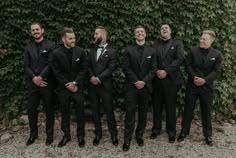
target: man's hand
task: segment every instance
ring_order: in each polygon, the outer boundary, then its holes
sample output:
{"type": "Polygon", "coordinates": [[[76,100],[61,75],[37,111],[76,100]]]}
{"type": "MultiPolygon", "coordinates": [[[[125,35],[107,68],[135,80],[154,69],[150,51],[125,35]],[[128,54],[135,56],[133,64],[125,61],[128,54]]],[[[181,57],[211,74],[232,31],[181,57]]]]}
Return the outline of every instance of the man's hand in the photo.
{"type": "Polygon", "coordinates": [[[157,69],[156,74],[159,79],[162,79],[166,78],[167,74],[168,73],[164,70],[158,70],[157,69]]]}
{"type": "Polygon", "coordinates": [[[65,86],[68,90],[72,92],[76,92],[78,89],[78,87],[74,84],[72,83],[74,82],[69,82],[65,84],[65,86]]]}
{"type": "Polygon", "coordinates": [[[74,89],[72,91],[73,93],[77,92],[78,88],[76,85],[75,85],[74,89]]]}
{"type": "Polygon", "coordinates": [[[206,80],[200,77],[195,76],[194,79],[194,84],[197,86],[203,86],[206,82],[206,80]]]}
{"type": "Polygon", "coordinates": [[[45,82],[41,76],[35,76],[32,80],[33,83],[39,87],[46,87],[48,83],[46,81],[45,82]]]}
{"type": "Polygon", "coordinates": [[[139,81],[135,82],[135,85],[137,89],[141,89],[145,86],[145,82],[143,81],[139,81]]]}
{"type": "Polygon", "coordinates": [[[45,81],[43,79],[39,86],[42,87],[46,87],[48,83],[45,81]]]}
{"type": "Polygon", "coordinates": [[[39,76],[34,76],[36,77],[33,77],[32,81],[35,85],[39,86],[41,82],[41,80],[39,76]]]}
{"type": "Polygon", "coordinates": [[[94,76],[92,76],[90,80],[90,82],[94,85],[98,85],[99,83],[98,79],[94,76]]]}

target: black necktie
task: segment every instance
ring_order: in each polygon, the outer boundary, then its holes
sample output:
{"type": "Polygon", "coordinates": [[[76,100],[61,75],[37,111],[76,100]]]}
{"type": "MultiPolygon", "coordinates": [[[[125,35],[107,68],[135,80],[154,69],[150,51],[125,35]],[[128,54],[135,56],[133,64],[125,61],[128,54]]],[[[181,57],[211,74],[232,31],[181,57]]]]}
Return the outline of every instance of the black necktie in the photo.
{"type": "Polygon", "coordinates": [[[207,62],[207,57],[209,50],[209,49],[200,48],[202,55],[202,64],[205,64],[206,60],[207,62]]]}
{"type": "Polygon", "coordinates": [[[42,42],[38,43],[36,43],[37,52],[37,56],[39,56],[41,48],[42,42]]]}
{"type": "Polygon", "coordinates": [[[144,46],[143,45],[141,46],[138,45],[137,49],[139,54],[139,58],[140,62],[141,62],[144,49],[144,46]]]}

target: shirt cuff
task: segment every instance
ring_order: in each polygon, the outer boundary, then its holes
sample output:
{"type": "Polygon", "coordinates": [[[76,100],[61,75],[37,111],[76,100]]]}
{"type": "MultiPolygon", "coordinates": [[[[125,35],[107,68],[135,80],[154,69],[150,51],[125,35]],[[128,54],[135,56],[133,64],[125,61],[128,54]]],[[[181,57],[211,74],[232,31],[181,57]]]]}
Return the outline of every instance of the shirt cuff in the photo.
{"type": "Polygon", "coordinates": [[[96,79],[97,79],[100,84],[101,82],[97,76],[96,79]]]}

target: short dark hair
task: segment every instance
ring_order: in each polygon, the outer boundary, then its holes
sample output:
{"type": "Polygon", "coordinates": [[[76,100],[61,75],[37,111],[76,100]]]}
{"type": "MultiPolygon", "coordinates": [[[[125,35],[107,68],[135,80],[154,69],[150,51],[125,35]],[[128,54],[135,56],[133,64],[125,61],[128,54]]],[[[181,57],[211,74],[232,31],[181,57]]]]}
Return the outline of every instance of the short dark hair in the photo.
{"type": "Polygon", "coordinates": [[[32,26],[33,25],[37,25],[42,29],[43,28],[41,23],[37,22],[34,22],[30,25],[32,26]]]}
{"type": "Polygon", "coordinates": [[[60,33],[63,38],[66,34],[67,33],[74,33],[73,29],[68,27],[64,27],[62,31],[60,33]]]}
{"type": "Polygon", "coordinates": [[[108,35],[108,30],[105,26],[99,25],[95,28],[98,29],[100,29],[105,31],[107,37],[108,35]]]}
{"type": "Polygon", "coordinates": [[[135,31],[139,28],[143,28],[146,33],[146,30],[144,26],[142,25],[137,25],[134,29],[133,33],[135,33],[135,31]]]}
{"type": "Polygon", "coordinates": [[[160,28],[164,25],[168,25],[171,30],[172,30],[172,28],[171,24],[167,23],[168,22],[164,22],[160,24],[160,28]]]}
{"type": "Polygon", "coordinates": [[[107,31],[108,32],[107,28],[105,26],[99,25],[95,28],[98,29],[102,29],[107,31]]]}

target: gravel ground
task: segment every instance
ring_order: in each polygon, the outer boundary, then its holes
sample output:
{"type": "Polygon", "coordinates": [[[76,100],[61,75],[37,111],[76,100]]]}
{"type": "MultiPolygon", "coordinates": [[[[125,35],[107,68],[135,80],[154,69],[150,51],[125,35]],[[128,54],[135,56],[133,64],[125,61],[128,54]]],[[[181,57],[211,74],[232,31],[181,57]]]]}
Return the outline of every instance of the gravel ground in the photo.
{"type": "MultiPolygon", "coordinates": [[[[163,130],[162,134],[154,140],[149,139],[149,135],[151,134],[151,118],[149,118],[146,131],[144,135],[144,139],[145,143],[143,147],[139,147],[134,138],[131,143],[130,149],[127,153],[122,151],[123,137],[124,128],[123,127],[123,121],[118,121],[119,139],[119,146],[117,147],[113,146],[110,139],[110,135],[105,122],[103,122],[103,138],[98,146],[93,146],[92,141],[94,137],[93,129],[93,125],[90,120],[86,122],[86,137],[85,135],[86,144],[84,148],[79,148],[77,142],[75,130],[76,125],[73,121],[71,127],[72,137],[72,141],[62,148],[58,148],[57,145],[62,136],[60,129],[60,121],[55,121],[55,139],[52,145],[48,146],[45,145],[45,135],[44,131],[45,125],[42,121],[39,126],[39,137],[34,144],[27,147],[25,144],[29,136],[29,131],[28,126],[20,126],[16,132],[10,131],[1,132],[0,135],[9,132],[13,137],[6,142],[0,142],[0,158],[76,158],[116,158],[121,158],[125,157],[132,158],[204,158],[236,158],[236,125],[227,123],[217,124],[219,123],[213,123],[213,136],[214,144],[211,148],[205,144],[202,132],[201,124],[198,120],[193,122],[190,135],[185,141],[180,143],[176,142],[173,144],[168,143],[168,137],[165,131],[163,130]]],[[[178,128],[177,132],[179,135],[180,127],[178,123],[177,128],[178,128]]],[[[165,126],[164,121],[163,124],[165,126]]]]}

